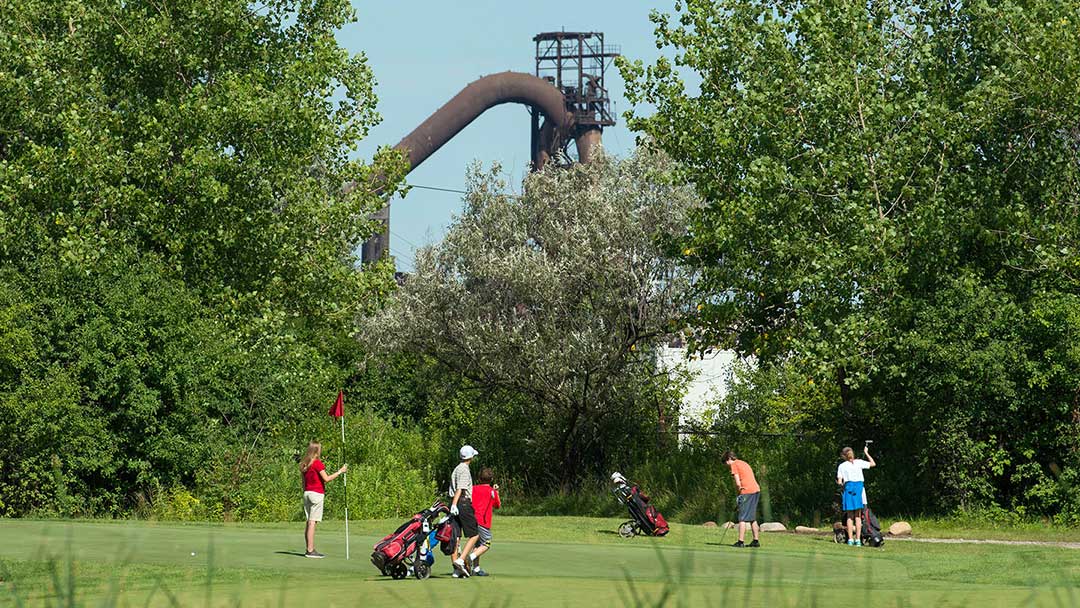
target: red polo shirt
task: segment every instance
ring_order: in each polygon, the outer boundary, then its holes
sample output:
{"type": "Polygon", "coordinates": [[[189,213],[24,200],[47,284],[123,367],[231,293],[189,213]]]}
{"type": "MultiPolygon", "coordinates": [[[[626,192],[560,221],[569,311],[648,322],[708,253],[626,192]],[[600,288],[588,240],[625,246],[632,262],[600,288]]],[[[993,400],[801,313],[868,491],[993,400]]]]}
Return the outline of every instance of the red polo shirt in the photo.
{"type": "Polygon", "coordinates": [[[315,459],[309,466],[303,475],[304,481],[304,491],[311,491],[325,494],[325,485],[319,473],[325,470],[325,466],[319,459],[315,459]]]}

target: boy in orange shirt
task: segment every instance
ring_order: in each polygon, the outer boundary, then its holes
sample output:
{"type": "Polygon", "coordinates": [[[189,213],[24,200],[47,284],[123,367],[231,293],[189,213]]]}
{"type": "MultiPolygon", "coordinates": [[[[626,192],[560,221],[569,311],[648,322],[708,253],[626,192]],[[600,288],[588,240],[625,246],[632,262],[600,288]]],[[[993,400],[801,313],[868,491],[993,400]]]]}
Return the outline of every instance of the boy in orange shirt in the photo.
{"type": "Polygon", "coordinates": [[[756,516],[760,495],[760,488],[749,464],[736,458],[735,452],[728,450],[722,457],[723,462],[730,467],[736,485],[739,491],[737,502],[738,510],[738,541],[732,545],[739,548],[748,546],[744,543],[747,525],[749,523],[752,530],[753,540],[748,547],[759,547],[759,527],[756,516]]]}

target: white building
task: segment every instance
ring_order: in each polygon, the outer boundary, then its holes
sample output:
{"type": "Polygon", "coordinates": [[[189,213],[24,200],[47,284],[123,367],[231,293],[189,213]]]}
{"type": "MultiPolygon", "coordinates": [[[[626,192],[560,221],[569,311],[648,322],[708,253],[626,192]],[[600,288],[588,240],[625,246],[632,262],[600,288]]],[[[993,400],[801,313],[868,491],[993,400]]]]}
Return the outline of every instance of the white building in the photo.
{"type": "Polygon", "coordinates": [[[704,355],[697,355],[689,359],[687,349],[683,347],[664,346],[658,350],[658,366],[672,374],[681,369],[690,373],[691,377],[688,383],[680,410],[679,427],[684,428],[689,425],[702,422],[706,411],[727,395],[728,389],[734,379],[734,369],[738,358],[733,350],[713,351],[704,355]]]}

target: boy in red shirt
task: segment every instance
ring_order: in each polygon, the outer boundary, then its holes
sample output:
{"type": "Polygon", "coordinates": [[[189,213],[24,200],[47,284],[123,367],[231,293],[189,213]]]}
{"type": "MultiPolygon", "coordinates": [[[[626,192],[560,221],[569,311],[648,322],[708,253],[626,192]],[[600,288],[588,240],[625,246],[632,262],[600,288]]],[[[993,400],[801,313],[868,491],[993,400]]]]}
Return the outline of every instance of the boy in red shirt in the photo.
{"type": "Polygon", "coordinates": [[[492,485],[493,477],[493,472],[491,468],[483,468],[477,478],[479,483],[472,488],[472,502],[475,513],[479,535],[478,546],[470,555],[473,566],[472,575],[477,576],[486,576],[489,574],[479,567],[478,558],[490,549],[492,538],[491,528],[492,524],[493,509],[502,507],[497,484],[492,485]]]}
{"type": "Polygon", "coordinates": [[[723,462],[730,467],[734,480],[739,491],[737,502],[738,510],[738,541],[732,546],[741,548],[747,546],[744,542],[747,524],[752,528],[753,540],[749,547],[759,547],[759,526],[756,520],[756,514],[760,496],[760,488],[749,464],[736,458],[735,453],[729,450],[722,457],[723,462]]]}

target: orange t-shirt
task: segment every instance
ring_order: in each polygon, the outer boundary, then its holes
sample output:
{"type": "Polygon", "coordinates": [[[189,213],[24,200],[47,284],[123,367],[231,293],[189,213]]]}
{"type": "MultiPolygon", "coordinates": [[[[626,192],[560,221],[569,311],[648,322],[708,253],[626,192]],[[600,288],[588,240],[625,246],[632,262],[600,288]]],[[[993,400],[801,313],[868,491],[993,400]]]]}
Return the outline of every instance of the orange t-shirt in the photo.
{"type": "Polygon", "coordinates": [[[749,464],[741,460],[736,459],[731,463],[730,467],[733,475],[738,475],[742,483],[742,488],[739,494],[750,494],[760,492],[760,487],[756,481],[754,474],[749,464]]]}

